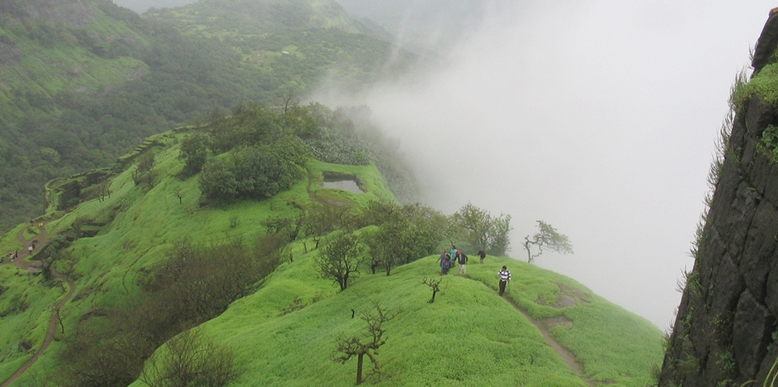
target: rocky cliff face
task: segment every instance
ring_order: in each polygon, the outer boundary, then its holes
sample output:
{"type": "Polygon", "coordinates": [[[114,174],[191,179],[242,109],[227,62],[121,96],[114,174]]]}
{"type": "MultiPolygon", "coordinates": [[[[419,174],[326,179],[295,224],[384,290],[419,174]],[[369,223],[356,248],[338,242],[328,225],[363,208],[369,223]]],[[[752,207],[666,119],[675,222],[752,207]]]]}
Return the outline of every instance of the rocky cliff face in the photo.
{"type": "MultiPolygon", "coordinates": [[[[764,131],[778,125],[778,108],[764,96],[778,91],[760,90],[736,104],[736,112],[723,163],[718,170],[715,189],[698,243],[694,269],[688,274],[683,296],[666,354],[659,382],[660,386],[707,387],[739,386],[750,380],[757,380],[760,387],[778,356],[776,323],[778,318],[778,168],[763,136],[764,131]]],[[[755,74],[776,61],[775,51],[778,44],[778,14],[770,16],[757,45],[753,65],[755,74]]]]}

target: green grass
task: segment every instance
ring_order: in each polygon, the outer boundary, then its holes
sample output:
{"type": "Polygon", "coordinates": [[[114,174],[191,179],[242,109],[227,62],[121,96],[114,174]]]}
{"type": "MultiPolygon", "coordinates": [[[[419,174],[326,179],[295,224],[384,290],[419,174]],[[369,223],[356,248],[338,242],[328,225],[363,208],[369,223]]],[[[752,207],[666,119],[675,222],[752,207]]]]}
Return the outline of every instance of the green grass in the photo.
{"type": "Polygon", "coordinates": [[[38,277],[30,275],[28,272],[11,265],[0,265],[0,284],[7,289],[0,298],[0,321],[2,328],[0,332],[0,380],[5,380],[10,376],[33,355],[20,348],[21,343],[26,343],[36,350],[41,346],[45,337],[51,315],[51,308],[65,293],[64,289],[58,285],[58,280],[53,287],[40,286],[38,277]]]}
{"type": "Polygon", "coordinates": [[[733,104],[739,112],[743,112],[746,104],[749,100],[755,96],[761,97],[763,101],[775,107],[778,106],[778,63],[774,63],[764,67],[758,74],[746,83],[738,83],[734,89],[731,97],[733,104]]]}
{"type": "MultiPolygon", "coordinates": [[[[572,327],[555,327],[550,333],[577,356],[588,378],[621,386],[643,386],[650,382],[651,365],[662,361],[661,332],[646,321],[598,297],[572,279],[511,259],[487,257],[487,264],[468,264],[468,278],[452,275],[445,277],[435,303],[430,305],[431,289],[422,283],[423,278],[440,276],[435,255],[393,270],[391,275],[361,275],[344,293],[330,280],[319,278],[312,261],[317,252],[305,253],[301,241],[293,245],[294,261],[283,264],[256,293],[237,301],[222,315],[203,325],[213,339],[233,346],[243,373],[233,386],[280,385],[286,386],[349,385],[354,383],[356,365],[354,359],[344,365],[329,360],[335,348],[334,336],[340,333],[356,333],[363,329],[363,321],[351,318],[351,310],[370,311],[372,299],[391,309],[403,308],[401,315],[386,324],[388,341],[379,354],[384,373],[369,379],[367,383],[391,386],[437,385],[479,386],[484,385],[587,386],[545,342],[539,330],[507,301],[496,295],[498,269],[505,264],[514,273],[508,296],[535,319],[563,316],[572,321],[572,327]],[[554,305],[573,294],[580,303],[563,309],[554,305]]],[[[178,144],[184,133],[161,134],[145,151],[154,151],[160,176],[153,189],[135,186],[131,176],[133,165],[112,178],[110,198],[86,201],[46,226],[49,236],[69,230],[77,219],[86,219],[102,224],[96,236],[75,241],[68,258],[57,263],[56,269],[77,281],[76,296],[61,309],[65,331],[57,340],[67,339],[88,309],[125,308],[140,291],[138,279],[164,261],[172,243],[184,237],[206,244],[218,244],[239,237],[248,245],[265,232],[261,222],[271,216],[296,216],[295,204],[309,205],[320,201],[353,202],[360,206],[375,198],[395,200],[375,166],[342,166],[313,161],[308,166],[309,177],[301,178],[291,189],[265,201],[243,201],[225,208],[201,206],[197,177],[181,180],[176,176],[183,166],[178,157],[178,144]],[[358,175],[367,194],[321,188],[322,173],[326,171],[358,175]],[[178,189],[182,195],[181,203],[175,193],[178,189]]],[[[29,355],[17,351],[19,342],[29,340],[35,348],[41,344],[53,307],[63,294],[61,286],[49,288],[12,266],[0,265],[0,283],[10,289],[0,296],[0,312],[22,302],[28,308],[0,317],[0,379],[13,373],[29,355]]],[[[53,368],[62,345],[56,342],[18,383],[25,383],[53,368]]],[[[2,249],[17,247],[16,234],[26,225],[21,225],[0,240],[2,249]]]]}
{"type": "MultiPolygon", "coordinates": [[[[47,231],[50,236],[69,230],[78,218],[106,222],[95,237],[79,239],[71,248],[71,258],[57,263],[57,270],[70,275],[77,283],[77,301],[71,301],[64,306],[61,314],[67,326],[74,327],[83,313],[92,308],[105,309],[123,307],[139,292],[139,270],[154,268],[164,259],[173,242],[185,237],[207,245],[225,243],[231,238],[243,238],[244,243],[250,244],[266,231],[260,222],[271,216],[294,216],[299,212],[292,203],[312,204],[307,191],[308,177],[301,178],[291,189],[265,201],[244,201],[225,208],[200,206],[200,194],[197,177],[193,177],[183,181],[174,176],[182,169],[183,164],[178,158],[178,141],[184,134],[170,133],[155,136],[156,142],[163,145],[151,148],[156,153],[156,161],[160,175],[157,184],[150,190],[135,186],[132,177],[133,166],[113,177],[110,188],[112,195],[101,202],[95,199],[82,203],[70,212],[48,224],[47,231]],[[174,192],[179,187],[183,198],[181,204],[174,192]],[[238,219],[237,227],[231,226],[232,217],[238,219]]],[[[350,201],[362,202],[379,197],[395,200],[375,166],[346,167],[311,161],[310,166],[312,178],[311,190],[319,197],[345,202],[350,201]],[[358,174],[365,183],[367,193],[359,195],[344,191],[323,189],[320,185],[321,170],[358,174]]],[[[30,298],[31,305],[28,312],[0,319],[0,339],[7,343],[9,352],[33,330],[34,343],[41,343],[56,296],[45,298],[30,298]]],[[[8,276],[16,281],[0,281],[3,286],[35,293],[48,294],[38,277],[30,277],[28,282],[21,282],[12,275],[8,276]]],[[[22,248],[15,235],[28,224],[21,224],[0,240],[0,247],[5,251],[22,248]]],[[[0,353],[0,372],[18,369],[14,361],[20,354],[5,355],[0,353]]],[[[32,368],[32,373],[44,371],[39,362],[32,368]]],[[[12,292],[6,292],[0,299],[8,303],[12,292]]],[[[53,348],[44,358],[57,353],[53,348]]],[[[11,266],[3,265],[0,269],[11,270],[11,266]]],[[[61,295],[61,289],[53,293],[61,295]]]]}
{"type": "MultiPolygon", "coordinates": [[[[468,265],[469,278],[453,275],[445,276],[434,304],[428,304],[432,290],[421,282],[424,277],[439,277],[435,255],[395,269],[392,276],[364,275],[345,291],[339,294],[331,281],[318,278],[312,262],[313,253],[297,255],[293,263],[284,264],[260,291],[233,304],[227,312],[204,325],[208,334],[218,342],[229,344],[236,350],[238,366],[245,371],[233,386],[275,385],[292,386],[322,385],[353,385],[357,364],[354,359],[344,365],[329,360],[335,349],[334,336],[340,333],[357,333],[364,328],[361,319],[351,319],[351,309],[368,312],[374,299],[390,310],[401,308],[403,313],[386,324],[388,340],[380,352],[383,374],[369,378],[367,383],[385,386],[448,385],[480,386],[484,385],[587,386],[545,342],[538,329],[510,304],[496,295],[497,271],[505,263],[516,273],[509,295],[515,300],[551,297],[557,282],[575,283],[565,277],[505,258],[489,263],[468,265]],[[285,315],[284,310],[299,304],[307,306],[285,315]],[[531,277],[521,272],[533,273],[533,281],[521,282],[531,277]]],[[[574,322],[571,328],[556,327],[552,334],[575,353],[592,379],[621,386],[644,386],[651,381],[650,365],[662,359],[661,333],[648,322],[595,296],[591,303],[560,310],[574,322]]],[[[575,289],[591,293],[578,284],[575,289]]],[[[144,386],[140,381],[133,387],[144,386]]]]}
{"type": "Polygon", "coordinates": [[[24,246],[18,241],[17,237],[18,233],[23,230],[29,225],[27,224],[22,224],[11,230],[0,239],[0,254],[6,254],[10,251],[14,251],[21,250],[24,246]]]}

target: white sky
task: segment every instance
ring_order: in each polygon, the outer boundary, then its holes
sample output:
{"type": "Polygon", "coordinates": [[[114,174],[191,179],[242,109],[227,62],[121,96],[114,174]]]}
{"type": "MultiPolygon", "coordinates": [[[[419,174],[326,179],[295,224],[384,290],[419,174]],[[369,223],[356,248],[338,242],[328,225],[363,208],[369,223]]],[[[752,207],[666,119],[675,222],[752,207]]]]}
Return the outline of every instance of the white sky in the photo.
{"type": "Polygon", "coordinates": [[[495,214],[508,213],[514,218],[513,257],[526,258],[520,243],[524,235],[535,233],[535,220],[545,220],[572,239],[575,255],[542,255],[535,263],[576,279],[600,295],[650,320],[663,330],[669,326],[681,297],[675,287],[682,270],[694,265],[688,253],[707,190],[706,177],[721,122],[727,111],[728,92],[736,74],[749,64],[749,48],[754,46],[771,8],[778,5],[765,0],[689,1],[644,0],[534,1],[518,5],[508,0],[494,4],[482,26],[457,46],[439,64],[400,81],[382,85],[348,102],[329,93],[314,98],[326,104],[367,104],[373,111],[373,117],[389,135],[399,137],[408,156],[418,165],[427,203],[451,214],[468,201],[495,214]]]}

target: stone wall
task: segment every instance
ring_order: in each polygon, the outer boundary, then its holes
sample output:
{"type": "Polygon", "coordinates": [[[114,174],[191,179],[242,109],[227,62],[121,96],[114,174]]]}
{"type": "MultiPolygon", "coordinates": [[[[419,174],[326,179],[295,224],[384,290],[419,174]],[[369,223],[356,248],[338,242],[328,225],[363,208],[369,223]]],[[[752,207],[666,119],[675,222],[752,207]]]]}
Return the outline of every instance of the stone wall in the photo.
{"type": "MultiPolygon", "coordinates": [[[[778,355],[776,324],[778,316],[778,250],[778,167],[761,144],[762,132],[770,125],[778,125],[777,110],[756,96],[745,103],[736,114],[727,151],[700,241],[694,268],[689,274],[673,331],[670,338],[659,382],[659,386],[712,387],[739,386],[750,380],[757,380],[760,387],[778,355]]],[[[775,59],[774,53],[778,44],[778,15],[772,15],[768,20],[755,52],[753,65],[756,72],[775,59]]]]}

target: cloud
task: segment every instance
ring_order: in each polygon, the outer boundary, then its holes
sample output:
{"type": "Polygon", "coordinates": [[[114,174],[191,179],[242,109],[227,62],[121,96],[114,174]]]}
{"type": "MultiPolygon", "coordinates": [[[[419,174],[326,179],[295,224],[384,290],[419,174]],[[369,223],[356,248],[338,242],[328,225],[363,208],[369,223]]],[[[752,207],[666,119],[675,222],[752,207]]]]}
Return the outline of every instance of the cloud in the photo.
{"type": "Polygon", "coordinates": [[[682,271],[694,264],[688,254],[707,190],[706,177],[721,122],[728,110],[729,88],[737,72],[748,66],[748,48],[754,46],[772,5],[766,1],[740,2],[602,1],[493,3],[479,29],[455,46],[442,61],[408,77],[406,81],[380,85],[349,102],[322,99],[329,104],[368,104],[381,128],[402,140],[402,147],[418,167],[427,203],[450,214],[469,201],[496,214],[509,213],[514,217],[513,257],[524,258],[519,241],[535,231],[535,220],[545,220],[570,237],[575,249],[575,256],[541,256],[536,263],[574,278],[599,294],[647,318],[661,328],[667,327],[681,298],[675,287],[682,271]]]}

